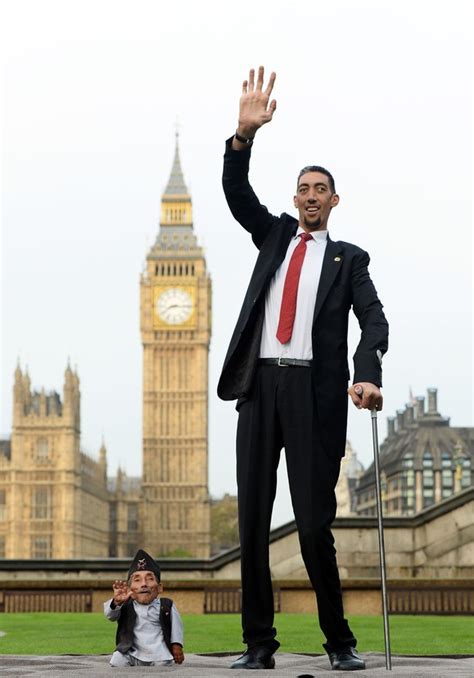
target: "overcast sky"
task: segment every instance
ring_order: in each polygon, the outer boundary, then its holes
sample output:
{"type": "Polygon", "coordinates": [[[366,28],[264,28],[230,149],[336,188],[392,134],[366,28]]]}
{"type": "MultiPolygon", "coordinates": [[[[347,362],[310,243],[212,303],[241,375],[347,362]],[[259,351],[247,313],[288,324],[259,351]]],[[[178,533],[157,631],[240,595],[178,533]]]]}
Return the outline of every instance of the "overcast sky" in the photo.
{"type": "MultiPolygon", "coordinates": [[[[410,387],[417,396],[433,385],[439,389],[439,410],[458,426],[473,426],[471,171],[471,68],[468,2],[319,2],[239,2],[237,6],[209,1],[166,3],[138,0],[18,1],[1,4],[2,116],[2,279],[0,429],[7,436],[11,430],[13,374],[18,357],[29,369],[34,387],[61,390],[68,355],[82,380],[82,448],[95,456],[104,435],[111,474],[120,463],[131,476],[141,474],[141,347],[139,329],[139,275],[158,228],[161,198],[173,161],[175,120],[180,116],[182,168],[193,198],[195,231],[204,249],[213,283],[213,332],[210,355],[210,491],[215,496],[234,491],[234,443],[236,416],[233,404],[219,401],[215,391],[220,369],[257,251],[227,210],[220,184],[224,140],[235,130],[241,83],[251,66],[264,65],[278,73],[274,92],[278,105],[273,122],[261,130],[254,145],[251,181],[261,200],[273,213],[295,213],[292,203],[296,173],[304,164],[321,164],[333,171],[341,201],[330,220],[330,237],[357,243],[372,255],[371,272],[391,325],[390,349],[384,363],[385,412],[379,418],[381,439],[386,435],[385,417],[406,404],[410,387]]],[[[365,466],[371,462],[370,414],[353,410],[349,420],[349,438],[365,466]]],[[[292,518],[287,486],[282,475],[274,525],[292,518]]],[[[357,342],[357,329],[352,322],[350,357],[357,342]]]]}

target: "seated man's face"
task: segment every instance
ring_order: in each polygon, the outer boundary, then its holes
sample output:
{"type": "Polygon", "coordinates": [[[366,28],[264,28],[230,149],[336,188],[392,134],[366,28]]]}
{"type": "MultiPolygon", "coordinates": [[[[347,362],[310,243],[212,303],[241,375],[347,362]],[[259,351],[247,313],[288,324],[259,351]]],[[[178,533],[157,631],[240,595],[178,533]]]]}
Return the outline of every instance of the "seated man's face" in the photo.
{"type": "Polygon", "coordinates": [[[157,580],[156,576],[153,572],[144,570],[146,571],[136,571],[131,577],[129,581],[129,588],[131,592],[131,598],[141,604],[150,604],[158,595],[162,590],[162,585],[157,580]]]}

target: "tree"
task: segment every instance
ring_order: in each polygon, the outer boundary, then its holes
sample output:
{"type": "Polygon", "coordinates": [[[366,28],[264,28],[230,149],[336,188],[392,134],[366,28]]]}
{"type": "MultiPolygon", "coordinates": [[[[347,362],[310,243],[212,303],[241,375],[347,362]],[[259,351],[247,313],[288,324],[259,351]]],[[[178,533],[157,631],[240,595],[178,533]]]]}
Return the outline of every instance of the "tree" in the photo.
{"type": "Polygon", "coordinates": [[[238,520],[237,497],[226,493],[221,499],[211,499],[211,554],[215,555],[223,551],[234,547],[239,544],[238,520]]]}

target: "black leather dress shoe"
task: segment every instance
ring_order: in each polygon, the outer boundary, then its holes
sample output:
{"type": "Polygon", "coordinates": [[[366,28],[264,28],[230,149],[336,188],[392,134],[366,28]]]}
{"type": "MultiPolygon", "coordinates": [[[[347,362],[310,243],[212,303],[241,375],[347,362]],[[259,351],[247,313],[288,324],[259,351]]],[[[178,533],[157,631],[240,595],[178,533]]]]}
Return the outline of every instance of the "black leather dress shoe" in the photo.
{"type": "Polygon", "coordinates": [[[275,661],[272,650],[264,646],[256,646],[249,649],[231,665],[230,669],[275,669],[275,661]]]}
{"type": "Polygon", "coordinates": [[[332,670],[345,670],[349,671],[354,670],[360,670],[365,669],[365,663],[353,647],[348,647],[339,651],[331,652],[329,655],[332,670]]]}

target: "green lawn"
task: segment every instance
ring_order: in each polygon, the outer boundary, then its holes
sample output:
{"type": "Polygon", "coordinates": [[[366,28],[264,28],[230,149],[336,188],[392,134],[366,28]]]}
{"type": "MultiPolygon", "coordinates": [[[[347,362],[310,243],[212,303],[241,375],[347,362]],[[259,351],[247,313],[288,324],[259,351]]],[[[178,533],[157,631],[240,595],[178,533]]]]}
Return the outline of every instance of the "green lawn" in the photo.
{"type": "MultiPolygon", "coordinates": [[[[108,621],[100,614],[23,613],[23,614],[0,614],[0,630],[6,634],[0,638],[0,654],[85,654],[108,653],[113,651],[116,624],[108,621]]],[[[392,654],[434,655],[439,654],[472,654],[474,650],[474,619],[470,617],[410,616],[392,616],[390,620],[392,654]]],[[[184,615],[185,635],[185,650],[189,653],[224,652],[239,652],[242,648],[239,615],[184,615]]],[[[304,614],[277,614],[275,623],[278,629],[282,652],[322,653],[323,639],[314,615],[304,614]]],[[[353,616],[348,619],[359,641],[358,646],[361,651],[384,651],[382,618],[374,616],[353,616]]]]}

